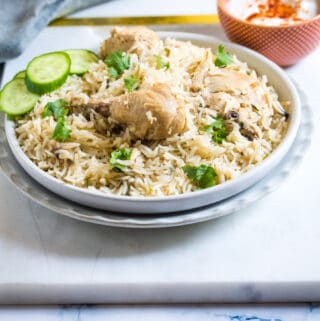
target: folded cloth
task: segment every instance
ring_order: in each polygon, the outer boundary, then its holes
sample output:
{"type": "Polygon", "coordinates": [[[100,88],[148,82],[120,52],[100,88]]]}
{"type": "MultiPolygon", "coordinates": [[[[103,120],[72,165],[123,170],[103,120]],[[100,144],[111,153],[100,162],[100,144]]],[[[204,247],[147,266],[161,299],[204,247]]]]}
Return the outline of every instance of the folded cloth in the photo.
{"type": "Polygon", "coordinates": [[[25,1],[19,0],[0,0],[1,8],[0,31],[0,62],[13,58],[21,54],[28,45],[35,37],[50,21],[59,16],[68,14],[75,11],[104,2],[109,0],[29,0],[25,1]]]}

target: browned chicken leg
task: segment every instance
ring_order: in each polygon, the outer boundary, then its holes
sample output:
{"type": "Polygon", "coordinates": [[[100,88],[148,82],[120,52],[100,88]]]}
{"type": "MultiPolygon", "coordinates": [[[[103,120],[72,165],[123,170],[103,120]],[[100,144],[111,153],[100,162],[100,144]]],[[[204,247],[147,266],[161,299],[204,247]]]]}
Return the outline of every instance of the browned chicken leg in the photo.
{"type": "Polygon", "coordinates": [[[112,99],[107,102],[96,102],[92,101],[85,105],[71,105],[70,111],[86,114],[91,109],[104,116],[109,116],[117,123],[127,126],[130,132],[138,139],[155,140],[164,139],[178,133],[182,133],[186,120],[185,110],[182,103],[172,93],[169,86],[165,84],[157,83],[147,89],[143,89],[122,95],[112,99]]]}

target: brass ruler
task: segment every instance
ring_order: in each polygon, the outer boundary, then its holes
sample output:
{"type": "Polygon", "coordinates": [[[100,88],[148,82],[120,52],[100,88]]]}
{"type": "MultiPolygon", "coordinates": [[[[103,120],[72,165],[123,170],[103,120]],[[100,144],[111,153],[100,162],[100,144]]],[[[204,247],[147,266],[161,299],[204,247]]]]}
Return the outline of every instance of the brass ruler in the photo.
{"type": "Polygon", "coordinates": [[[197,15],[175,16],[151,16],[129,17],[95,17],[73,18],[60,18],[53,21],[48,25],[54,27],[75,26],[95,26],[118,25],[159,25],[182,24],[216,24],[220,21],[217,14],[212,14],[210,15],[197,15]]]}

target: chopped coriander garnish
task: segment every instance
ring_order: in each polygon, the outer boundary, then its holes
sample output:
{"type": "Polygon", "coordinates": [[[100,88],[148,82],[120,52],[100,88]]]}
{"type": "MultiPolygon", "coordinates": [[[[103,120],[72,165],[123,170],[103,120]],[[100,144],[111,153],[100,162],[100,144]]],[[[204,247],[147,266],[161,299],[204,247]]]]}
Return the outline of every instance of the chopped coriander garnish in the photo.
{"type": "Polygon", "coordinates": [[[68,114],[69,111],[67,107],[68,107],[68,102],[67,102],[63,99],[59,99],[53,102],[48,102],[45,107],[44,110],[41,115],[43,119],[44,118],[46,117],[53,116],[57,120],[62,117],[63,117],[68,114]]]}
{"type": "Polygon", "coordinates": [[[205,126],[204,129],[204,130],[212,136],[212,140],[217,143],[221,144],[226,138],[228,134],[226,128],[224,119],[220,116],[216,116],[211,124],[205,126]]]}
{"type": "Polygon", "coordinates": [[[216,174],[215,170],[211,166],[205,165],[196,166],[192,166],[185,165],[182,169],[191,180],[198,185],[202,189],[210,187],[216,185],[216,179],[215,181],[216,174]]]}
{"type": "Polygon", "coordinates": [[[119,163],[118,160],[130,160],[132,152],[130,149],[123,148],[115,150],[111,153],[110,164],[113,168],[116,168],[120,170],[124,169],[126,166],[122,164],[119,163]]]}
{"type": "Polygon", "coordinates": [[[71,131],[68,127],[67,123],[63,117],[59,118],[56,125],[51,137],[58,141],[64,141],[70,138],[71,136],[71,131]]]}
{"type": "Polygon", "coordinates": [[[233,58],[231,54],[225,50],[223,45],[219,45],[217,51],[216,50],[216,55],[215,66],[221,67],[225,67],[233,62],[233,58]]]}
{"type": "Polygon", "coordinates": [[[108,71],[108,75],[109,74],[111,78],[116,78],[120,75],[119,74],[115,68],[111,67],[109,67],[108,71]]]}
{"type": "Polygon", "coordinates": [[[127,92],[131,92],[139,87],[139,79],[137,78],[135,78],[131,76],[130,76],[124,79],[125,88],[129,91],[127,92]]]}
{"type": "Polygon", "coordinates": [[[125,54],[120,50],[117,51],[112,53],[108,55],[108,57],[104,60],[105,64],[109,67],[108,70],[109,75],[113,78],[117,78],[119,76],[127,69],[129,69],[130,65],[130,56],[125,54]]]}
{"type": "Polygon", "coordinates": [[[63,99],[59,99],[55,101],[47,103],[42,114],[41,113],[42,118],[53,116],[56,121],[57,119],[57,122],[54,130],[51,137],[58,141],[64,141],[70,138],[70,136],[71,130],[68,128],[67,123],[64,118],[68,113],[69,111],[68,106],[68,102],[67,102],[63,99]]]}
{"type": "Polygon", "coordinates": [[[154,55],[154,57],[156,60],[156,68],[159,69],[163,69],[161,68],[168,69],[170,66],[169,62],[165,62],[162,57],[158,55],[154,55]]]}

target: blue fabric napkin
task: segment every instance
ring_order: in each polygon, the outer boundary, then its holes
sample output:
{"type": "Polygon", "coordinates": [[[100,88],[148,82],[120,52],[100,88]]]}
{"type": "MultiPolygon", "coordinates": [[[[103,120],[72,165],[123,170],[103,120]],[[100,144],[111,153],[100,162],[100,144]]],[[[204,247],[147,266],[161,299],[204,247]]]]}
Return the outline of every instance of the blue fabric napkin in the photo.
{"type": "Polygon", "coordinates": [[[103,2],[107,2],[109,0],[0,0],[1,17],[0,20],[0,63],[20,55],[28,45],[42,29],[46,27],[49,22],[55,18],[90,6],[96,5],[103,2]]]}

